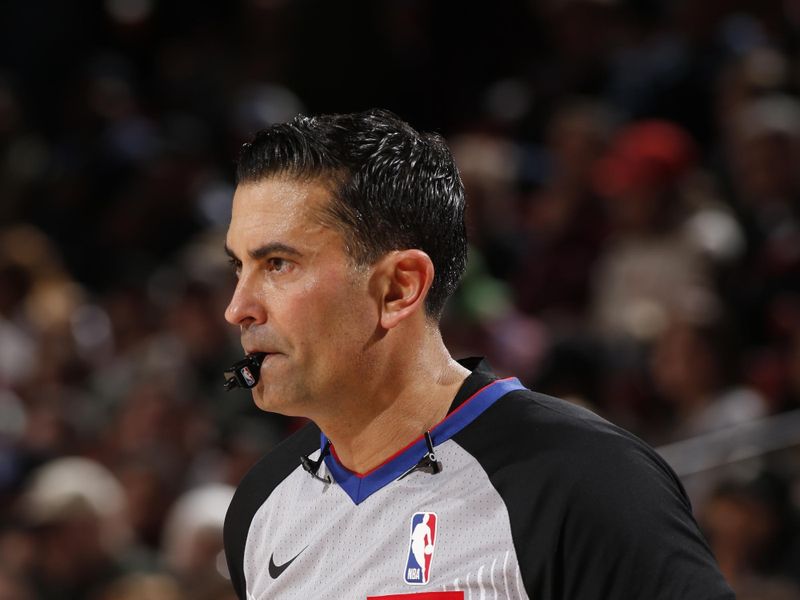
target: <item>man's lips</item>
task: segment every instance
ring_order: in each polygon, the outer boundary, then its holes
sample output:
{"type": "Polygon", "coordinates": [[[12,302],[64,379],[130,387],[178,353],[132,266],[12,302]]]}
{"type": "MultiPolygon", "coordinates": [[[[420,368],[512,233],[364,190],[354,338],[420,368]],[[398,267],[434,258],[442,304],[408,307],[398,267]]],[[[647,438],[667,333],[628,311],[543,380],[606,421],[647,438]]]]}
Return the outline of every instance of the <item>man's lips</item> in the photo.
{"type": "Polygon", "coordinates": [[[278,354],[277,350],[246,344],[248,345],[242,345],[246,355],[258,353],[262,353],[268,355],[278,354]]]}

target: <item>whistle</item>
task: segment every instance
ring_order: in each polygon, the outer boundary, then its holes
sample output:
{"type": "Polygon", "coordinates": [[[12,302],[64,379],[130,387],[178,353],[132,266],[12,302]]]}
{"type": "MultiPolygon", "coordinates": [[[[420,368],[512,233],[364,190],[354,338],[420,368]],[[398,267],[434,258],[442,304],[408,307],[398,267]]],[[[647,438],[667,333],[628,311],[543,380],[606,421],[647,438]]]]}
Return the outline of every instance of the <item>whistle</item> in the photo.
{"type": "Polygon", "coordinates": [[[267,354],[262,352],[255,352],[246,356],[233,364],[224,371],[225,381],[224,386],[227,392],[236,387],[240,387],[246,389],[251,389],[257,385],[260,377],[260,367],[267,354]]]}

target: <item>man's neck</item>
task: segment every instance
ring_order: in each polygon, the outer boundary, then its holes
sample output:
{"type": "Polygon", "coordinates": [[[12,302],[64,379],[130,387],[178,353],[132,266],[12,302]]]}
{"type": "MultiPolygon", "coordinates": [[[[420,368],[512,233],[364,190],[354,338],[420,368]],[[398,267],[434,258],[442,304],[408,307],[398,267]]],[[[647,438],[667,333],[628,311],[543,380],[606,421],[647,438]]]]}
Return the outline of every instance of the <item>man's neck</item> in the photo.
{"type": "Polygon", "coordinates": [[[339,406],[337,412],[314,420],[330,440],[340,462],[353,472],[365,473],[373,469],[445,418],[457,392],[470,372],[452,359],[437,334],[434,339],[406,358],[404,363],[393,360],[373,371],[370,386],[365,386],[365,395],[355,399],[349,404],[339,406]]]}

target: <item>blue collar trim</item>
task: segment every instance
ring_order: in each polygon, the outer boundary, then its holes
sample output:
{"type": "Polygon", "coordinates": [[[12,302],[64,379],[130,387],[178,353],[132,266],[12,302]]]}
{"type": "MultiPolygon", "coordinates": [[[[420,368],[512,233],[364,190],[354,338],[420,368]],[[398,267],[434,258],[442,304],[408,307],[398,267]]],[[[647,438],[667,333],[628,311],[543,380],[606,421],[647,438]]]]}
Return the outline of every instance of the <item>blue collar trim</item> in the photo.
{"type": "MultiPolygon", "coordinates": [[[[377,467],[366,474],[362,475],[353,472],[341,465],[333,453],[327,455],[324,459],[327,468],[336,482],[357,505],[376,492],[395,480],[415,466],[428,453],[423,435],[377,467]]],[[[498,400],[507,393],[525,388],[517,378],[510,378],[491,382],[465,401],[434,427],[430,431],[434,446],[447,441],[468,425],[498,400]]],[[[322,432],[320,445],[323,449],[328,440],[322,432]]]]}

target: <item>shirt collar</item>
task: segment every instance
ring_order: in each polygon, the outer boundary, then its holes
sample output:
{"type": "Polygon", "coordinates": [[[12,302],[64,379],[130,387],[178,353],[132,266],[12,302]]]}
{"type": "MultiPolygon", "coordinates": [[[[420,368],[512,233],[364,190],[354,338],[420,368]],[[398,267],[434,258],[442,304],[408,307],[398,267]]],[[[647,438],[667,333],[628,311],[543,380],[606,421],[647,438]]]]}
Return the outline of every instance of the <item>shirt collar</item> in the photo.
{"type": "MultiPolygon", "coordinates": [[[[458,363],[472,371],[462,384],[454,399],[447,416],[440,422],[431,428],[430,433],[435,446],[448,440],[468,425],[493,404],[508,392],[524,388],[517,378],[498,379],[484,359],[480,358],[468,358],[458,363]]],[[[348,494],[355,504],[359,504],[373,494],[415,467],[427,452],[424,436],[418,438],[373,469],[363,474],[353,472],[342,465],[336,456],[334,446],[330,448],[331,452],[323,458],[327,468],[338,485],[348,494]]],[[[321,448],[325,447],[328,438],[321,433],[321,448]]]]}

